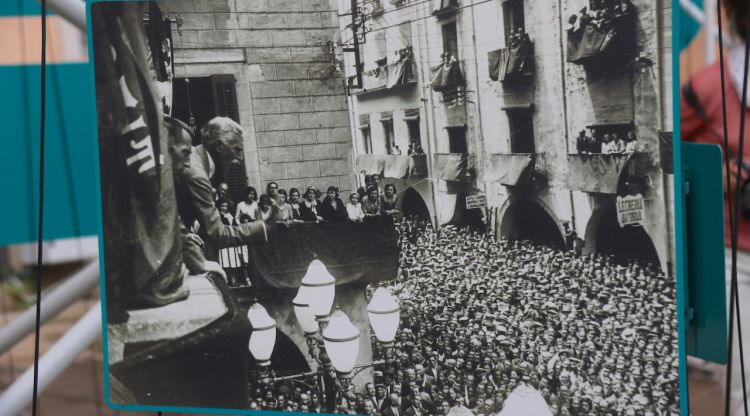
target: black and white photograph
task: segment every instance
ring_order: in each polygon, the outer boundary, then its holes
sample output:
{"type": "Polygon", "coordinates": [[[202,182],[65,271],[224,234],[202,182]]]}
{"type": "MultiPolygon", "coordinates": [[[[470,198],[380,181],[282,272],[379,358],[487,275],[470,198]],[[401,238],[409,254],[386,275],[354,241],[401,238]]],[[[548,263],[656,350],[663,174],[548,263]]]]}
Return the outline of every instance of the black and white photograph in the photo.
{"type": "Polygon", "coordinates": [[[431,415],[565,416],[586,415],[664,416],[680,414],[672,141],[672,1],[658,0],[161,0],[95,2],[91,8],[101,190],[108,403],[118,409],[198,411],[211,409],[406,416],[431,415]]]}

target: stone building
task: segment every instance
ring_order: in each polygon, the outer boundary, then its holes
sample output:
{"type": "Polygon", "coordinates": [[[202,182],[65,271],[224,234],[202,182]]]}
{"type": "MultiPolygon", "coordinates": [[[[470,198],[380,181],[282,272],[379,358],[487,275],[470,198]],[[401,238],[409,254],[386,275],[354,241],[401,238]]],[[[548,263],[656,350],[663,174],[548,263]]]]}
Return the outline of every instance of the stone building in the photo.
{"type": "MultiPolygon", "coordinates": [[[[673,178],[661,164],[660,141],[671,141],[671,2],[660,0],[603,1],[591,0],[453,0],[415,1],[359,0],[366,33],[360,56],[363,66],[362,85],[356,85],[353,54],[345,53],[345,71],[351,82],[349,103],[357,134],[353,141],[356,157],[355,172],[360,183],[365,173],[383,172],[387,182],[396,182],[405,210],[414,210],[415,199],[427,206],[431,218],[439,224],[476,222],[481,213],[500,236],[532,239],[559,246],[565,245],[565,223],[585,241],[584,252],[625,253],[660,264],[665,271],[672,271],[674,234],[672,220],[673,178]],[[637,150],[629,155],[579,154],[576,139],[582,130],[586,136],[601,140],[605,135],[623,137],[631,131],[637,139],[637,150]],[[426,161],[425,178],[400,168],[405,157],[392,155],[396,144],[403,151],[413,141],[420,140],[426,161]],[[467,195],[486,195],[487,210],[465,208],[467,195]],[[596,18],[598,12],[617,3],[617,8],[603,25],[596,18]],[[602,50],[588,50],[581,36],[593,37],[602,50]],[[409,77],[398,67],[404,56],[411,60],[409,77]],[[582,10],[597,23],[587,25],[582,10]],[[618,197],[633,203],[618,204],[618,197]]],[[[340,2],[343,41],[351,21],[349,1],[340,2]]]]}
{"type": "Polygon", "coordinates": [[[159,0],[161,10],[172,18],[172,34],[174,57],[174,114],[186,121],[192,113],[199,127],[214,115],[227,115],[239,122],[245,130],[244,155],[244,168],[222,171],[234,197],[241,197],[241,189],[247,184],[264,189],[269,181],[276,181],[283,190],[293,187],[303,190],[308,186],[315,185],[324,191],[331,184],[346,192],[354,186],[351,170],[351,132],[342,73],[336,71],[331,44],[339,28],[335,0],[159,0]]]}

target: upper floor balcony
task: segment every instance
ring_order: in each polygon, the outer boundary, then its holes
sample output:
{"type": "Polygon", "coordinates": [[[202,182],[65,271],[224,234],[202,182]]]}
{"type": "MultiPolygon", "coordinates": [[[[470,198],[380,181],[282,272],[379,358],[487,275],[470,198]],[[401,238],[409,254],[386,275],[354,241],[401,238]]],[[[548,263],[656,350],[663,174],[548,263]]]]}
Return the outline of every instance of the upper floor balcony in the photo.
{"type": "Polygon", "coordinates": [[[569,189],[590,193],[621,194],[643,192],[648,185],[647,174],[655,165],[650,155],[643,152],[635,152],[633,153],[601,154],[597,153],[589,154],[568,154],[567,159],[567,167],[566,184],[569,189]]]}
{"type": "Polygon", "coordinates": [[[489,71],[490,78],[495,81],[500,81],[504,83],[511,83],[530,79],[534,73],[534,44],[525,32],[519,32],[511,37],[506,47],[488,53],[489,71]]]}
{"type": "Polygon", "coordinates": [[[581,13],[570,17],[567,30],[567,61],[594,69],[599,69],[619,64],[634,54],[636,35],[635,26],[637,19],[635,7],[628,0],[624,0],[608,6],[597,5],[597,8],[583,9],[581,13]]]}
{"type": "Polygon", "coordinates": [[[362,89],[353,88],[356,76],[349,77],[350,94],[357,95],[381,91],[395,90],[410,85],[416,84],[417,80],[415,64],[412,58],[411,48],[405,48],[399,52],[399,60],[389,64],[385,63],[384,57],[382,64],[372,70],[362,72],[362,89]]]}
{"type": "Polygon", "coordinates": [[[433,170],[433,176],[437,179],[454,182],[463,182],[468,183],[474,180],[473,155],[466,153],[434,153],[433,170]]]}
{"type": "Polygon", "coordinates": [[[493,182],[498,182],[507,186],[540,188],[546,186],[547,182],[546,165],[545,159],[543,153],[503,153],[489,155],[488,166],[487,165],[485,180],[493,182]]]}
{"type": "Polygon", "coordinates": [[[361,154],[357,156],[355,164],[355,170],[360,173],[371,174],[378,174],[387,178],[407,179],[422,178],[427,177],[427,159],[426,155],[385,155],[361,154]]]}

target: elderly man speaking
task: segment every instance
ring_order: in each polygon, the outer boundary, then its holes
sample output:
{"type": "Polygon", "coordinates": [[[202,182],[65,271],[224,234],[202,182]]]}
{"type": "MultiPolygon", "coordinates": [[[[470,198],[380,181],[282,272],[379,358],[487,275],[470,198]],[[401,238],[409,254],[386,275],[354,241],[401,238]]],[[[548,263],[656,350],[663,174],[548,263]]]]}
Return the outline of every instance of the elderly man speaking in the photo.
{"type": "MultiPolygon", "coordinates": [[[[192,147],[189,162],[175,172],[175,182],[178,211],[186,227],[191,228],[196,221],[199,225],[198,233],[206,242],[205,255],[208,260],[218,260],[218,251],[223,248],[248,244],[264,243],[268,241],[269,225],[263,222],[257,222],[234,225],[225,225],[221,221],[219,212],[214,203],[210,179],[215,171],[215,162],[222,166],[242,160],[242,142],[243,130],[236,122],[226,117],[217,117],[207,122],[201,132],[202,145],[192,147]]],[[[173,138],[175,146],[192,144],[193,131],[183,128],[176,132],[173,138]]]]}

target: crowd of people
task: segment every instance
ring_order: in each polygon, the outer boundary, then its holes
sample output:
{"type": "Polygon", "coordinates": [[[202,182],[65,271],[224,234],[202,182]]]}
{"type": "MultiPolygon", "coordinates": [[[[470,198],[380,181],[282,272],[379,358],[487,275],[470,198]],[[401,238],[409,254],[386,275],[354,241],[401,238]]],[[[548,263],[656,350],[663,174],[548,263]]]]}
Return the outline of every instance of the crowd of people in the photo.
{"type": "MultiPolygon", "coordinates": [[[[307,187],[302,195],[297,187],[288,190],[280,189],[276,182],[268,182],[265,193],[259,195],[256,187],[248,186],[245,191],[243,200],[237,203],[228,198],[229,188],[226,183],[220,183],[213,191],[215,204],[220,214],[221,222],[227,226],[257,222],[274,222],[288,226],[296,223],[330,221],[335,222],[349,221],[358,223],[369,217],[384,215],[399,216],[397,188],[392,184],[381,185],[381,175],[375,174],[365,176],[365,185],[356,192],[349,194],[346,203],[342,201],[337,187],[329,186],[324,197],[319,188],[313,186],[307,187]]],[[[221,248],[219,255],[219,262],[226,272],[228,284],[232,287],[249,285],[249,251],[247,245],[221,248]]],[[[199,224],[193,226],[193,232],[199,232],[199,224]]]]}
{"type": "MultiPolygon", "coordinates": [[[[635,261],[619,262],[613,256],[597,255],[586,256],[525,241],[498,240],[486,232],[467,227],[446,226],[436,231],[428,221],[410,217],[398,222],[401,274],[397,279],[384,283],[401,302],[401,322],[395,345],[384,348],[373,339],[374,359],[384,359],[387,364],[376,367],[374,380],[357,393],[351,385],[337,400],[336,413],[394,416],[407,415],[489,415],[502,413],[504,402],[520,385],[540,392],[553,415],[678,415],[679,409],[678,360],[675,282],[655,265],[635,261]]],[[[255,387],[251,395],[251,409],[322,412],[323,396],[309,386],[285,383],[255,387]]]]}
{"type": "Polygon", "coordinates": [[[606,133],[599,135],[588,135],[585,130],[581,130],[576,140],[576,146],[579,154],[631,154],[638,151],[638,141],[635,135],[632,131],[628,131],[625,137],[621,138],[617,133],[606,133]]]}

